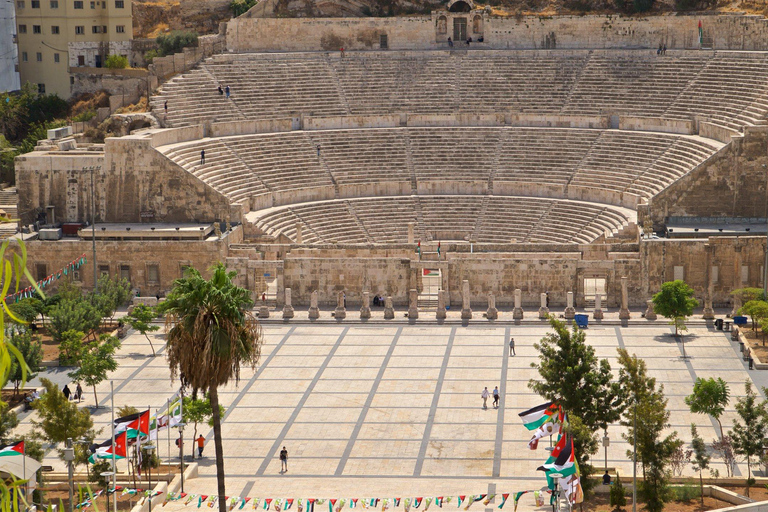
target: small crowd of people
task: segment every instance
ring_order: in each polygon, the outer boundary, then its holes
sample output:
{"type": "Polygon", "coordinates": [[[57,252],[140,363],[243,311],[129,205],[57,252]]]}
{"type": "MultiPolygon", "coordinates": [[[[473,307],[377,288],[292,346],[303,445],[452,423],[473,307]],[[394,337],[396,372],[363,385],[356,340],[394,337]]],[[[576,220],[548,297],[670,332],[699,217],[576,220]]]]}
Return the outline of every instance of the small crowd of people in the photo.
{"type": "MultiPolygon", "coordinates": [[[[450,48],[454,47],[454,42],[451,37],[448,37],[447,41],[448,45],[450,48]]],[[[470,46],[473,41],[472,37],[468,37],[465,42],[467,46],[470,46]]],[[[476,42],[480,43],[484,42],[484,37],[480,36],[477,40],[476,42]]]]}
{"type": "Polygon", "coordinates": [[[220,96],[221,96],[225,95],[227,99],[229,99],[231,94],[231,90],[229,85],[228,85],[223,88],[222,87],[220,83],[217,88],[217,90],[220,96]]]}
{"type": "Polygon", "coordinates": [[[70,389],[68,385],[65,385],[62,391],[67,400],[80,402],[82,400],[83,390],[79,382],[78,382],[75,389],[74,394],[70,389]]]}
{"type": "Polygon", "coordinates": [[[666,55],[666,53],[667,49],[666,44],[660,44],[657,50],[657,55],[666,55]]]}

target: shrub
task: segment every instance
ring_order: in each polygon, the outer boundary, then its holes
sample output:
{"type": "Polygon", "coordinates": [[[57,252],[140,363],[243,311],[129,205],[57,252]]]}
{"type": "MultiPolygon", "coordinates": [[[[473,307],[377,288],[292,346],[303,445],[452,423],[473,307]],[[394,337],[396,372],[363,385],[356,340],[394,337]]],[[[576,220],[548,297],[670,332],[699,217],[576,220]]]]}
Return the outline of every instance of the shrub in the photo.
{"type": "Polygon", "coordinates": [[[243,14],[256,4],[256,0],[232,0],[230,4],[230,8],[232,11],[234,17],[237,17],[243,14]]]}
{"type": "Polygon", "coordinates": [[[76,366],[79,362],[85,348],[83,342],[84,336],[85,336],[83,332],[72,329],[62,333],[62,340],[59,346],[59,363],[63,366],[76,366]]]}
{"type": "Polygon", "coordinates": [[[128,60],[126,56],[118,55],[114,54],[108,56],[105,62],[105,67],[109,69],[124,69],[128,67],[128,60]]]}
{"type": "Polygon", "coordinates": [[[97,112],[95,111],[85,111],[73,117],[72,120],[74,122],[85,122],[89,121],[94,118],[97,114],[97,112]]]}
{"type": "Polygon", "coordinates": [[[698,486],[689,484],[679,486],[671,487],[672,495],[674,500],[680,502],[688,502],[701,497],[701,491],[698,486]]]}
{"type": "Polygon", "coordinates": [[[198,42],[198,37],[197,33],[190,31],[174,31],[166,35],[161,35],[157,37],[156,41],[159,47],[159,52],[161,56],[171,55],[179,52],[184,48],[197,46],[198,42]]]}
{"type": "Polygon", "coordinates": [[[160,56],[160,54],[158,50],[157,49],[153,49],[148,51],[144,54],[144,59],[147,64],[151,64],[153,62],[154,58],[160,56]]]}
{"type": "Polygon", "coordinates": [[[610,504],[613,512],[617,512],[623,510],[627,503],[625,488],[621,482],[618,472],[616,477],[612,483],[610,489],[610,504]]]}

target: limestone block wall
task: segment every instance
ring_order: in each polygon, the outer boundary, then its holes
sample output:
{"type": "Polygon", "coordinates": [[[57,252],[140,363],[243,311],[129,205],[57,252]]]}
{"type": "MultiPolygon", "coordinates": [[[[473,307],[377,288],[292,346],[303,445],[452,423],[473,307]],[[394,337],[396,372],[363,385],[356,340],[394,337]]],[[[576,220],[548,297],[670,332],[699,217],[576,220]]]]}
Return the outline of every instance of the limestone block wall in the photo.
{"type": "Polygon", "coordinates": [[[684,177],[678,180],[650,200],[650,214],[656,228],[662,227],[665,217],[674,216],[737,217],[768,217],[768,127],[749,127],[743,137],[734,138],[731,144],[714,155],[707,161],[684,177]]]}
{"type": "MultiPolygon", "coordinates": [[[[768,23],[762,16],[725,15],[709,16],[687,15],[670,15],[639,17],[627,17],[612,15],[566,16],[549,17],[544,16],[498,17],[482,14],[484,42],[476,46],[494,49],[509,49],[634,48],[638,47],[655,48],[662,42],[672,49],[699,48],[698,21],[702,21],[705,40],[711,43],[714,49],[757,50],[768,50],[768,40],[764,37],[768,23]]],[[[396,18],[250,18],[243,16],[227,22],[227,50],[234,52],[263,51],[338,51],[341,47],[352,50],[379,49],[380,35],[386,35],[389,49],[446,49],[445,34],[439,35],[434,16],[420,16],[396,18]]]]}

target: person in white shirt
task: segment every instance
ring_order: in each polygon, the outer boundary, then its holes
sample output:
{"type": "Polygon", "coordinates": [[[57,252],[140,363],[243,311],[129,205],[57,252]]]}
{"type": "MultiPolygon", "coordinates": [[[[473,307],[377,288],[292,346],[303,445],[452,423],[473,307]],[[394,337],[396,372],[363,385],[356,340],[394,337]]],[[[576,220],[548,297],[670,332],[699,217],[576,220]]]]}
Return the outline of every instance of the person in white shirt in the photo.
{"type": "Polygon", "coordinates": [[[490,394],[487,387],[485,387],[481,394],[481,396],[483,400],[483,408],[487,410],[487,400],[490,396],[490,394]]]}

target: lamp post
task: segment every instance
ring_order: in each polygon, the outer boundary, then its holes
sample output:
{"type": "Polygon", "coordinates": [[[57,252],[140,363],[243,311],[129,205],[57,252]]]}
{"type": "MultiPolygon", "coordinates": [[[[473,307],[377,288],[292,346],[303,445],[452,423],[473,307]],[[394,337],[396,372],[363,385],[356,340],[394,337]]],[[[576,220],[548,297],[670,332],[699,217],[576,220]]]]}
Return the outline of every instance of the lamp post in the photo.
{"type": "Polygon", "coordinates": [[[184,462],[183,455],[184,457],[183,446],[183,431],[186,424],[183,422],[181,422],[176,425],[179,431],[179,439],[178,439],[180,454],[180,464],[181,486],[181,492],[184,493],[184,462]]]}
{"type": "MultiPolygon", "coordinates": [[[[109,479],[115,474],[111,471],[106,471],[100,473],[101,476],[106,478],[108,483],[107,484],[107,506],[106,508],[107,512],[109,511],[110,507],[110,500],[109,483],[109,479]]],[[[113,487],[113,493],[115,489],[113,487]]],[[[116,497],[115,500],[117,499],[116,497]]]]}
{"type": "Polygon", "coordinates": [[[605,433],[605,434],[602,440],[605,456],[605,469],[606,473],[608,471],[607,458],[607,452],[608,448],[610,445],[610,439],[607,433],[607,429],[606,428],[605,433]]]}
{"type": "Polygon", "coordinates": [[[149,502],[148,507],[148,512],[152,512],[152,493],[153,495],[151,479],[152,457],[152,453],[155,449],[155,446],[151,444],[148,444],[141,447],[141,449],[145,450],[149,459],[148,476],[148,498],[149,502]]]}
{"type": "Polygon", "coordinates": [[[637,506],[636,508],[637,498],[637,471],[636,473],[637,465],[636,438],[637,414],[637,402],[635,397],[633,420],[633,512],[637,512],[637,506]]]}
{"type": "Polygon", "coordinates": [[[73,492],[74,478],[73,469],[74,451],[72,439],[68,438],[66,442],[66,447],[64,450],[64,460],[67,462],[68,474],[69,508],[70,512],[74,512],[74,499],[73,492]]]}

